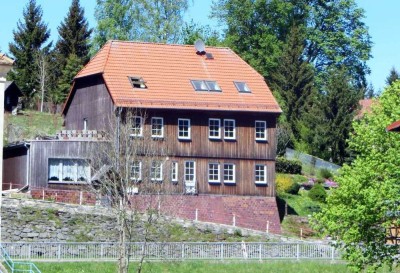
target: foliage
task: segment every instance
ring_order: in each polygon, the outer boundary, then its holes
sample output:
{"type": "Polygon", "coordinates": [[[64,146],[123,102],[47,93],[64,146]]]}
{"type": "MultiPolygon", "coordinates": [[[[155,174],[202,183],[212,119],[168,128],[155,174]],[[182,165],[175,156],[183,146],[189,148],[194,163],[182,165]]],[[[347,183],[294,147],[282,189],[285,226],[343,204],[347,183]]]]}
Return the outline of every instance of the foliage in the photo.
{"type": "Polygon", "coordinates": [[[183,44],[193,45],[194,44],[196,40],[201,39],[206,45],[211,46],[219,46],[223,45],[223,43],[218,32],[214,30],[213,31],[209,25],[205,25],[205,26],[197,24],[192,20],[190,23],[185,23],[184,27],[182,28],[182,32],[181,39],[183,44]]]}
{"type": "MultiPolygon", "coordinates": [[[[279,193],[278,196],[278,202],[280,198],[282,200],[283,200],[287,203],[289,207],[293,209],[293,214],[300,216],[307,216],[319,210],[321,206],[321,203],[311,200],[308,196],[308,192],[303,190],[300,190],[298,195],[296,195],[285,193],[279,193]]],[[[291,214],[290,212],[289,210],[289,214],[291,214]]]]}
{"type": "Polygon", "coordinates": [[[300,186],[300,185],[295,182],[291,175],[278,173],[276,176],[276,189],[278,193],[285,192],[285,193],[296,194],[299,192],[300,186]]]}
{"type": "Polygon", "coordinates": [[[53,95],[52,100],[54,102],[57,104],[64,102],[66,99],[71,87],[72,81],[76,74],[83,68],[82,61],[78,56],[74,54],[70,54],[66,60],[66,64],[63,70],[60,78],[59,85],[57,89],[53,95]]]}
{"type": "Polygon", "coordinates": [[[400,74],[398,72],[395,68],[396,67],[392,67],[390,71],[390,73],[387,77],[385,82],[386,82],[387,85],[391,85],[394,82],[400,78],[400,74]]]}
{"type": "Polygon", "coordinates": [[[301,174],[302,166],[301,162],[296,160],[291,160],[281,157],[277,157],[276,160],[276,172],[282,173],[295,174],[301,174]]]}
{"type": "Polygon", "coordinates": [[[23,12],[23,21],[19,20],[17,24],[17,30],[13,30],[14,40],[9,45],[9,50],[16,62],[14,68],[15,69],[8,74],[12,80],[14,80],[21,90],[23,94],[23,105],[32,107],[34,104],[33,98],[37,89],[39,90],[38,70],[36,66],[35,55],[38,51],[43,50],[47,53],[52,44],[44,45],[50,36],[50,32],[48,29],[46,24],[42,22],[42,11],[41,7],[37,5],[35,0],[30,0],[23,12]]]}
{"type": "Polygon", "coordinates": [[[333,178],[333,174],[332,173],[329,169],[323,168],[321,169],[319,169],[318,174],[321,178],[328,179],[333,178]]]}
{"type": "Polygon", "coordinates": [[[384,90],[377,104],[372,107],[372,113],[365,116],[360,120],[353,122],[353,132],[349,141],[350,148],[354,150],[357,156],[351,165],[342,167],[339,175],[336,179],[339,185],[338,189],[334,190],[327,200],[327,206],[314,218],[316,227],[325,233],[339,239],[339,245],[344,252],[344,257],[355,271],[360,271],[366,268],[373,273],[376,268],[387,264],[391,267],[397,259],[398,248],[386,244],[386,228],[393,224],[400,224],[399,218],[390,217],[389,212],[400,211],[398,200],[400,189],[400,159],[399,155],[400,145],[400,133],[386,132],[385,127],[395,121],[400,119],[400,82],[395,82],[384,90]]]}
{"type": "Polygon", "coordinates": [[[314,201],[315,201],[323,203],[326,201],[327,194],[324,188],[320,183],[316,183],[310,190],[308,193],[308,196],[314,201]]]}
{"type": "Polygon", "coordinates": [[[173,43],[179,40],[180,29],[183,24],[183,17],[184,13],[188,8],[188,0],[138,0],[134,1],[130,0],[97,0],[97,4],[95,12],[95,17],[97,21],[97,29],[95,30],[94,45],[94,51],[98,50],[108,39],[129,40],[137,40],[151,42],[173,43]]]}

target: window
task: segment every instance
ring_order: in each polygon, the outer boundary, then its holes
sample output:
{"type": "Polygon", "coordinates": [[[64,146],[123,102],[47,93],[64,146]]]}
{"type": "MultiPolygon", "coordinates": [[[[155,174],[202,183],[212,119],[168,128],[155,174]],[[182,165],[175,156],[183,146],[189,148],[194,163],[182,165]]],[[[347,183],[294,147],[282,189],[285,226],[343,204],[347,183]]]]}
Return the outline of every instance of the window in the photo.
{"type": "Polygon", "coordinates": [[[152,137],[161,138],[163,137],[163,118],[159,117],[153,117],[151,120],[151,131],[152,137]]]}
{"type": "Polygon", "coordinates": [[[142,136],[143,134],[143,124],[142,117],[138,116],[134,116],[132,120],[132,125],[131,132],[130,136],[142,136]]]}
{"type": "Polygon", "coordinates": [[[225,163],[224,166],[224,183],[233,184],[235,183],[235,164],[229,163],[225,163]]]}
{"type": "Polygon", "coordinates": [[[224,119],[224,138],[227,139],[234,139],[236,138],[235,125],[235,120],[229,119],[224,119]]]}
{"type": "Polygon", "coordinates": [[[151,164],[150,176],[152,181],[157,181],[161,182],[162,180],[162,163],[158,161],[153,161],[151,164]]]}
{"type": "Polygon", "coordinates": [[[143,79],[142,77],[135,76],[132,76],[128,77],[130,82],[132,86],[132,87],[141,89],[145,89],[147,88],[146,83],[143,79]]]}
{"type": "Polygon", "coordinates": [[[258,184],[267,184],[266,169],[266,165],[257,164],[256,166],[255,164],[255,183],[258,184]]]}
{"type": "Polygon", "coordinates": [[[266,121],[255,121],[255,139],[258,140],[267,140],[267,128],[266,121]]]}
{"type": "Polygon", "coordinates": [[[198,91],[216,91],[220,92],[222,91],[220,87],[216,81],[195,80],[191,80],[192,85],[195,90],[198,91]]]}
{"type": "Polygon", "coordinates": [[[136,182],[140,182],[142,179],[142,162],[140,161],[134,161],[131,166],[131,172],[130,177],[131,181],[136,182]]]}
{"type": "Polygon", "coordinates": [[[247,93],[251,93],[251,91],[246,83],[247,82],[242,82],[234,81],[234,84],[239,92],[247,93]]]}
{"type": "Polygon", "coordinates": [[[178,138],[181,139],[190,139],[191,137],[191,130],[190,119],[178,119],[178,138]]]}
{"type": "Polygon", "coordinates": [[[220,170],[220,165],[217,163],[209,163],[208,174],[208,179],[209,183],[220,183],[220,174],[219,176],[220,170]]]}
{"type": "Polygon", "coordinates": [[[48,166],[48,178],[49,182],[53,182],[55,183],[59,182],[66,183],[83,183],[88,181],[90,177],[90,169],[89,165],[87,161],[83,159],[49,159],[48,166]]]}
{"type": "Polygon", "coordinates": [[[172,162],[171,171],[171,181],[174,182],[178,182],[178,162],[172,162]]]}
{"type": "Polygon", "coordinates": [[[185,182],[190,182],[194,183],[195,181],[195,162],[193,161],[187,161],[185,162],[184,171],[184,176],[185,182]]]}
{"type": "Polygon", "coordinates": [[[220,119],[214,119],[210,118],[209,121],[209,138],[214,139],[219,139],[221,138],[221,134],[220,119]]]}

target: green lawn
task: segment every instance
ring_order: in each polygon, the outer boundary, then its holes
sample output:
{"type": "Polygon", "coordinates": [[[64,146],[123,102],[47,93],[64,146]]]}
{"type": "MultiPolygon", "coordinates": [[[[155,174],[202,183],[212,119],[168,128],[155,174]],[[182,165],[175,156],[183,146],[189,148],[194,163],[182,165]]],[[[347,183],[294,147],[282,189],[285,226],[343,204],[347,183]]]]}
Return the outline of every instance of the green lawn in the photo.
{"type": "MultiPolygon", "coordinates": [[[[151,262],[145,264],[143,272],[162,273],[193,273],[233,273],[262,272],[275,273],[290,273],[294,272],[299,273],[330,273],[338,272],[345,273],[350,272],[343,263],[320,262],[304,261],[299,262],[293,261],[279,261],[259,262],[254,261],[250,262],[167,262],[162,263],[158,262],[151,262]]],[[[96,262],[91,263],[87,262],[72,262],[70,263],[36,263],[39,269],[44,273],[113,273],[117,272],[117,267],[116,263],[96,262]]],[[[135,272],[135,264],[132,264],[130,272],[135,272]]]]}

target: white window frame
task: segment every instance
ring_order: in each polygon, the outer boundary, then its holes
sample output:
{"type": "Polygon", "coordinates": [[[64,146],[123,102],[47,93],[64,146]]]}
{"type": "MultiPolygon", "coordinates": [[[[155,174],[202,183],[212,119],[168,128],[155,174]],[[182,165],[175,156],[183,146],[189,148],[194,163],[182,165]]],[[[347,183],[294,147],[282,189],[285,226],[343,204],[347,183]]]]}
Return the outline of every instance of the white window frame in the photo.
{"type": "Polygon", "coordinates": [[[255,167],[254,171],[255,177],[255,183],[257,184],[266,185],[267,183],[267,166],[264,164],[256,164],[255,167]],[[264,178],[265,179],[261,180],[260,179],[262,175],[264,178]],[[261,172],[263,173],[260,173],[261,172]]]}
{"type": "Polygon", "coordinates": [[[209,134],[208,132],[209,139],[221,139],[221,120],[219,119],[213,118],[209,118],[208,126],[209,128],[209,134]],[[218,126],[218,130],[216,130],[213,128],[210,127],[214,126],[212,127],[217,126],[214,124],[210,124],[213,122],[217,122],[218,126]],[[217,133],[217,135],[212,135],[212,133],[217,133]]]}
{"type": "Polygon", "coordinates": [[[138,161],[134,161],[131,165],[131,167],[130,180],[134,182],[140,182],[142,179],[142,162],[137,160],[138,161]],[[139,166],[138,173],[137,177],[133,176],[133,171],[132,171],[134,167],[134,166],[137,162],[138,164],[138,168],[139,166]]]}
{"type": "Polygon", "coordinates": [[[251,89],[248,86],[246,82],[242,81],[234,81],[234,84],[237,89],[240,93],[251,93],[251,89]]]}
{"type": "Polygon", "coordinates": [[[220,164],[218,163],[212,162],[208,164],[208,182],[211,183],[220,183],[220,179],[221,175],[220,170],[220,164]],[[214,178],[214,176],[217,176],[217,179],[214,178]]]}
{"type": "Polygon", "coordinates": [[[150,171],[150,175],[151,181],[156,182],[161,182],[163,179],[163,163],[160,161],[153,161],[151,162],[150,171]],[[158,176],[156,177],[154,176],[157,168],[159,169],[158,176]]]}
{"type": "Polygon", "coordinates": [[[143,135],[143,118],[140,116],[135,116],[132,118],[132,122],[135,124],[132,124],[130,136],[133,137],[142,137],[143,135]],[[140,126],[138,128],[133,125],[136,125],[136,120],[139,119],[139,122],[140,126]],[[139,130],[139,132],[138,133],[135,131],[139,130]]]}
{"type": "Polygon", "coordinates": [[[237,139],[236,138],[236,123],[234,119],[224,119],[224,139],[233,140],[237,139]],[[228,130],[227,129],[227,127],[231,128],[229,127],[231,126],[227,126],[226,122],[232,122],[233,124],[232,129],[228,130]],[[229,133],[232,133],[233,136],[228,136],[226,135],[227,131],[229,133]]]}
{"type": "Polygon", "coordinates": [[[152,117],[151,120],[151,136],[154,138],[163,138],[164,136],[164,121],[163,117],[152,117]],[[157,131],[160,130],[160,134],[155,134],[155,131],[157,131]],[[153,127],[155,126],[161,126],[161,128],[160,129],[156,128],[153,127]],[[157,123],[157,121],[162,121],[159,123],[157,123]]]}
{"type": "MultiPolygon", "coordinates": [[[[91,175],[90,174],[90,167],[86,160],[81,158],[48,158],[48,182],[51,183],[77,184],[87,184],[90,180],[91,175]],[[73,170],[72,177],[67,176],[72,180],[64,180],[65,177],[64,170],[66,166],[66,162],[74,164],[70,167],[74,169],[73,170]],[[51,161],[56,162],[58,166],[56,171],[58,180],[50,179],[54,176],[51,175],[51,161]],[[86,179],[84,180],[80,180],[81,177],[85,178],[85,177],[79,175],[79,167],[83,167],[85,173],[86,179]],[[79,162],[83,163],[80,166],[79,162]]],[[[57,165],[52,165],[55,166],[57,165]]]]}
{"type": "Polygon", "coordinates": [[[265,141],[268,139],[267,136],[267,122],[262,120],[256,120],[255,123],[255,137],[256,141],[265,141]],[[261,137],[257,136],[260,134],[264,135],[261,137]]]}
{"type": "Polygon", "coordinates": [[[171,165],[171,181],[174,182],[178,182],[178,163],[177,161],[173,161],[171,165]]]}
{"type": "Polygon", "coordinates": [[[189,140],[191,139],[191,120],[189,119],[182,118],[178,118],[178,124],[177,128],[178,132],[178,139],[189,140]],[[186,130],[180,130],[180,122],[187,122],[187,125],[181,125],[187,127],[187,136],[180,136],[180,134],[181,132],[185,134],[186,132],[186,130]]]}
{"type": "Polygon", "coordinates": [[[234,163],[224,163],[223,175],[224,183],[229,184],[235,184],[236,182],[236,167],[234,163]],[[228,170],[231,171],[232,171],[232,179],[226,179],[225,173],[227,169],[225,168],[228,166],[232,166],[232,170],[228,170]]]}
{"type": "Polygon", "coordinates": [[[194,184],[196,180],[196,162],[194,161],[185,161],[184,170],[184,179],[185,183],[192,183],[194,184]],[[188,179],[189,175],[190,176],[193,175],[193,179],[188,179]],[[193,170],[193,174],[189,173],[190,170],[193,170]],[[188,164],[193,164],[192,166],[188,166],[188,164]]]}

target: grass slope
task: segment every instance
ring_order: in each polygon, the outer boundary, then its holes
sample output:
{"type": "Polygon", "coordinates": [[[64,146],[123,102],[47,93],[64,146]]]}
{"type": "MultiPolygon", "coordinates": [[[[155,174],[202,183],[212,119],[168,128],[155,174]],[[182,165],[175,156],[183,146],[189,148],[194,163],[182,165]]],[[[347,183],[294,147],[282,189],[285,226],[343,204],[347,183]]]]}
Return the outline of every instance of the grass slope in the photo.
{"type": "MultiPolygon", "coordinates": [[[[223,263],[221,262],[156,262],[146,263],[142,272],[163,273],[182,273],[186,272],[207,273],[232,273],[230,272],[241,273],[266,272],[273,273],[329,273],[338,272],[345,273],[350,272],[343,263],[333,264],[329,262],[300,261],[302,262],[290,261],[270,261],[259,262],[255,261],[247,262],[239,262],[235,261],[223,263]]],[[[51,273],[96,273],[100,272],[105,273],[112,273],[117,272],[117,267],[116,263],[108,262],[78,262],[72,263],[35,263],[42,272],[51,273]]],[[[132,263],[129,272],[136,272],[136,264],[132,263]]]]}
{"type": "Polygon", "coordinates": [[[61,115],[59,114],[42,113],[37,111],[21,111],[16,115],[5,114],[4,131],[5,143],[32,139],[38,136],[54,135],[58,131],[62,129],[63,119],[61,115]]]}

